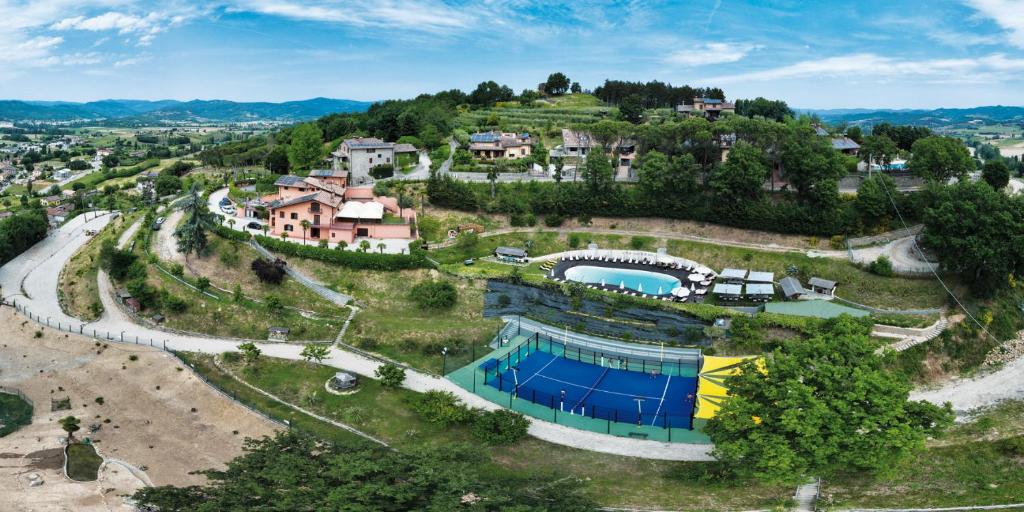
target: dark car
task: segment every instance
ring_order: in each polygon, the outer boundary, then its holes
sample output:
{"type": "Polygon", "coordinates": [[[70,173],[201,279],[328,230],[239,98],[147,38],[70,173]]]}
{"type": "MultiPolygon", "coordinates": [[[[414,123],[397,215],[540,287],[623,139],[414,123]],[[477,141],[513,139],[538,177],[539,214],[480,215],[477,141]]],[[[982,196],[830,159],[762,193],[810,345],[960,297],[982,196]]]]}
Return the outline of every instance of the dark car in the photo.
{"type": "Polygon", "coordinates": [[[246,228],[256,230],[261,230],[264,228],[263,227],[260,223],[256,222],[249,222],[246,226],[246,228]]]}

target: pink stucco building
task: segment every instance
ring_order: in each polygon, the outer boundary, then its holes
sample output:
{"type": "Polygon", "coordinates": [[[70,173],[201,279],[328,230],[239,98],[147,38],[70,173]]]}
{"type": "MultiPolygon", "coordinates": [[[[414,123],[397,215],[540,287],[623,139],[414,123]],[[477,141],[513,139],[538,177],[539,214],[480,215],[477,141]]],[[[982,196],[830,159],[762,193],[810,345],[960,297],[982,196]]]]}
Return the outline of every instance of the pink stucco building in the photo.
{"type": "Polygon", "coordinates": [[[335,170],[316,170],[306,178],[290,175],[282,176],[274,183],[278,188],[277,193],[262,197],[269,214],[269,234],[280,237],[284,232],[290,240],[303,240],[353,243],[357,238],[396,239],[414,239],[417,235],[415,228],[416,211],[411,208],[400,208],[396,197],[374,196],[372,187],[347,187],[346,171],[335,170]],[[308,222],[308,229],[303,229],[303,220],[308,222]]]}

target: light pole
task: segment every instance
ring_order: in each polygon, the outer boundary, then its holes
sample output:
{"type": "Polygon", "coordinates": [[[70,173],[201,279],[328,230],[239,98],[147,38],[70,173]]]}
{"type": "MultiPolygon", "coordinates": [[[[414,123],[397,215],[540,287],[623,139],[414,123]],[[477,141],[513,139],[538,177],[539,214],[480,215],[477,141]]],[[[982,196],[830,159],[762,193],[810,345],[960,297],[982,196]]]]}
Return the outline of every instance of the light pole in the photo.
{"type": "Polygon", "coordinates": [[[448,351],[448,347],[446,345],[442,350],[443,363],[442,372],[442,376],[445,375],[446,371],[446,356],[448,351]]]}

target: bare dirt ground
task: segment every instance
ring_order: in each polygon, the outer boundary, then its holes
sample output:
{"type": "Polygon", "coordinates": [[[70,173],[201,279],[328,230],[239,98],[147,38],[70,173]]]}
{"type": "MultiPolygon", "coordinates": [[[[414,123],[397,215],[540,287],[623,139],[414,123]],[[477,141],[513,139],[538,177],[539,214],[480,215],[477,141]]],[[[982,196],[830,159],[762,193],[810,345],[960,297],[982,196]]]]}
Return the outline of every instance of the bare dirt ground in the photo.
{"type": "Polygon", "coordinates": [[[156,232],[156,240],[153,249],[162,260],[167,261],[171,261],[183,264],[185,263],[184,258],[181,253],[177,250],[177,242],[173,235],[184,214],[182,210],[175,210],[166,216],[166,220],[161,229],[156,232]]]}
{"type": "Polygon", "coordinates": [[[45,511],[126,510],[121,497],[144,485],[147,480],[156,485],[189,485],[202,483],[206,477],[188,474],[198,469],[223,468],[226,462],[240,454],[244,438],[273,434],[273,424],[216,393],[171,355],[146,347],[112,344],[97,347],[92,340],[38,327],[5,308],[0,308],[0,326],[6,335],[0,338],[0,385],[20,390],[32,400],[34,407],[32,424],[0,439],[0,511],[45,511]],[[96,482],[73,482],[63,477],[62,432],[57,420],[71,414],[82,420],[82,429],[75,437],[91,437],[101,456],[108,459],[96,482]],[[70,398],[71,410],[51,411],[51,399],[70,398]],[[39,474],[46,483],[37,487],[28,486],[28,474],[39,474]],[[99,430],[90,434],[90,425],[101,425],[99,430]],[[37,330],[44,332],[40,339],[33,336],[37,330]]]}

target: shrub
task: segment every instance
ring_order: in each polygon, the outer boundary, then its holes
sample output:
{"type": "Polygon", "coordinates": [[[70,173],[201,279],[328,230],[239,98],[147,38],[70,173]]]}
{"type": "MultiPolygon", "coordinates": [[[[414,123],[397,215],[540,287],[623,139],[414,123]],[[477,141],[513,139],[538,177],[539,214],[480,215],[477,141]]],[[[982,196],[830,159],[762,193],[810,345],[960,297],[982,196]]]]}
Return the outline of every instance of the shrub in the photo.
{"type": "Polygon", "coordinates": [[[383,164],[373,167],[369,172],[370,176],[376,179],[380,179],[389,178],[394,175],[394,166],[390,164],[383,164]]]}
{"type": "Polygon", "coordinates": [[[421,394],[416,394],[409,398],[411,408],[427,422],[443,425],[452,425],[468,423],[474,416],[474,412],[465,405],[451,392],[434,390],[421,394]]]}
{"type": "Polygon", "coordinates": [[[888,257],[884,255],[880,255],[876,260],[872,262],[867,266],[867,270],[872,273],[884,277],[891,277],[894,275],[894,271],[891,262],[888,257]]]}
{"type": "Polygon", "coordinates": [[[1003,454],[1014,457],[1020,457],[1024,456],[1024,436],[1017,436],[1003,439],[998,442],[999,449],[1003,454]]]}
{"type": "Polygon", "coordinates": [[[251,264],[251,268],[258,278],[262,283],[279,284],[283,281],[285,274],[284,262],[279,259],[274,261],[270,261],[262,258],[255,258],[251,264]]]}
{"type": "Polygon", "coordinates": [[[523,439],[527,434],[530,421],[522,414],[504,409],[498,409],[477,415],[472,427],[472,433],[478,439],[491,445],[507,445],[523,439]]]}
{"type": "Polygon", "coordinates": [[[422,251],[413,248],[409,254],[387,254],[332,250],[318,247],[293,243],[258,235],[254,237],[259,244],[271,251],[285,255],[307,258],[356,269],[390,271],[420,268],[427,268],[431,266],[422,251]]]}
{"type": "Polygon", "coordinates": [[[638,250],[644,247],[645,239],[640,236],[633,236],[630,240],[630,247],[635,250],[638,250]]]}
{"type": "Polygon", "coordinates": [[[564,216],[557,214],[550,214],[545,216],[544,221],[545,225],[549,227],[559,227],[563,224],[565,219],[564,216]]]}
{"type": "Polygon", "coordinates": [[[184,272],[184,267],[179,263],[171,263],[169,270],[171,274],[178,277],[182,277],[184,272]]]}
{"type": "Polygon", "coordinates": [[[264,300],[265,306],[267,310],[273,313],[279,312],[283,309],[283,305],[280,298],[274,295],[268,295],[264,300]]]}
{"type": "Polygon", "coordinates": [[[237,241],[246,242],[252,238],[252,235],[248,232],[235,230],[223,225],[218,225],[213,228],[214,233],[223,238],[237,241]]]}
{"type": "Polygon", "coordinates": [[[417,305],[421,309],[449,309],[454,306],[457,301],[458,295],[457,291],[454,285],[446,281],[425,281],[414,285],[410,291],[410,297],[417,305]]]}
{"type": "Polygon", "coordinates": [[[845,248],[845,239],[843,235],[835,235],[830,238],[830,247],[834,250],[841,250],[845,248]]]}
{"type": "Polygon", "coordinates": [[[221,356],[222,361],[230,364],[239,362],[242,356],[238,352],[234,352],[228,351],[229,352],[224,352],[221,356]]]}
{"type": "Polygon", "coordinates": [[[393,388],[399,387],[404,381],[406,376],[405,369],[392,363],[385,363],[377,368],[375,371],[375,376],[379,379],[382,386],[393,388]]]}
{"type": "Polygon", "coordinates": [[[536,226],[537,222],[536,216],[534,214],[530,213],[525,215],[525,222],[527,226],[532,227],[536,226]]]}
{"type": "Polygon", "coordinates": [[[571,233],[568,237],[568,244],[570,248],[575,249],[579,247],[581,239],[579,235],[575,233],[571,233]]]}
{"type": "Polygon", "coordinates": [[[205,292],[211,285],[210,280],[204,276],[197,277],[196,286],[201,292],[205,292]]]}
{"type": "Polygon", "coordinates": [[[161,297],[161,302],[164,308],[173,313],[182,313],[186,311],[188,306],[187,302],[181,298],[168,293],[161,297]]]}

